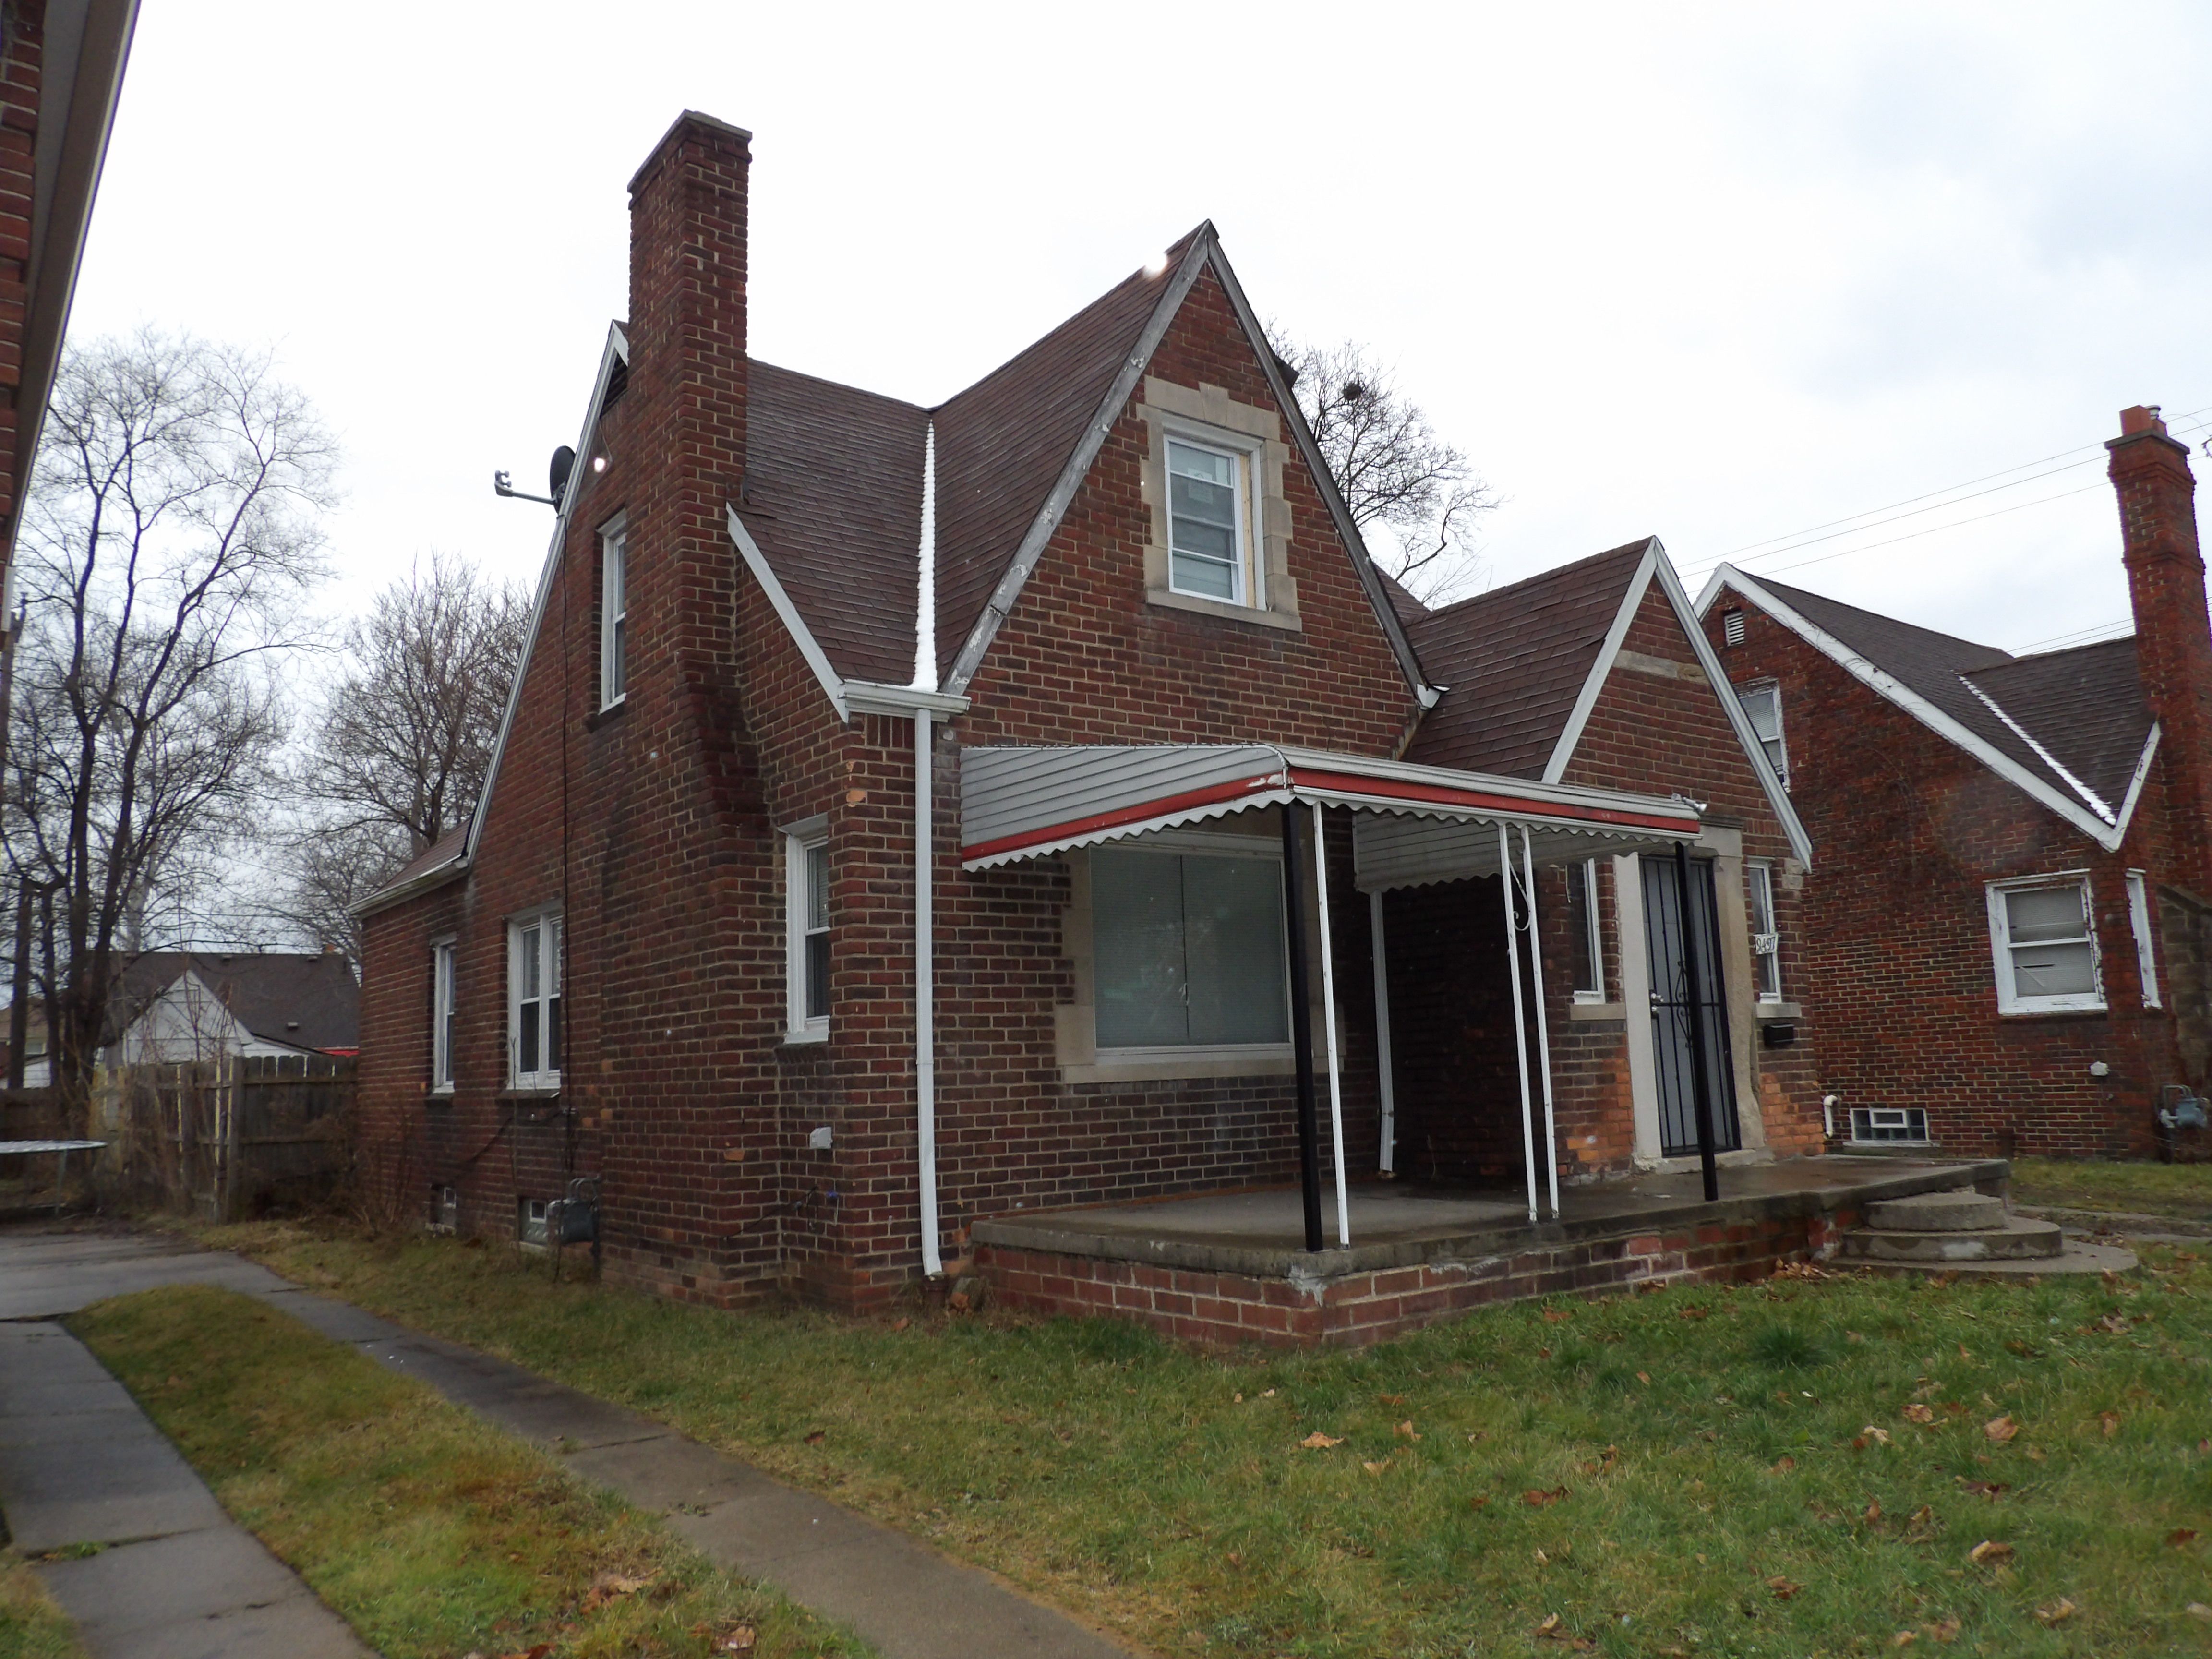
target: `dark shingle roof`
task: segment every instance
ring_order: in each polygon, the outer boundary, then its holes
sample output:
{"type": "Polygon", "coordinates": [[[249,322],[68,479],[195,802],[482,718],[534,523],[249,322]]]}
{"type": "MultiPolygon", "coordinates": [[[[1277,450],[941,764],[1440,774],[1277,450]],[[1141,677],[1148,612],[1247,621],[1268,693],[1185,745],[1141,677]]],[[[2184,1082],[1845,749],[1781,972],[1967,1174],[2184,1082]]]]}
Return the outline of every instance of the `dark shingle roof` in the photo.
{"type": "Polygon", "coordinates": [[[1401,625],[1409,629],[1417,620],[1430,614],[1430,608],[1378,564],[1374,568],[1401,625]]]}
{"type": "Polygon", "coordinates": [[[940,674],[950,671],[967,636],[1119,372],[1124,367],[1199,230],[1194,230],[1170,247],[1156,274],[1136,273],[934,411],[937,422],[937,642],[940,674]]]}
{"type": "Polygon", "coordinates": [[[359,1047],[359,988],[348,961],[341,953],[270,953],[149,952],[137,958],[124,972],[110,1005],[109,1030],[115,1036],[186,971],[194,971],[238,1021],[257,1037],[300,1048],[350,1051],[359,1047]]]}
{"type": "Polygon", "coordinates": [[[755,361],[750,364],[747,471],[740,516],[836,671],[844,678],[903,685],[913,678],[927,412],[917,406],[755,361]]]}
{"type": "Polygon", "coordinates": [[[1762,578],[1759,585],[2051,788],[2108,818],[2118,811],[2152,723],[2135,673],[2133,638],[2027,658],[1913,625],[1762,578]],[[2085,800],[2081,785],[2086,785],[2100,800],[2085,800]]]}
{"type": "Polygon", "coordinates": [[[1407,633],[1432,682],[1451,689],[1423,721],[1406,758],[1418,763],[1515,776],[1539,776],[1555,745],[1648,546],[1648,538],[1408,620],[1407,633]]]}

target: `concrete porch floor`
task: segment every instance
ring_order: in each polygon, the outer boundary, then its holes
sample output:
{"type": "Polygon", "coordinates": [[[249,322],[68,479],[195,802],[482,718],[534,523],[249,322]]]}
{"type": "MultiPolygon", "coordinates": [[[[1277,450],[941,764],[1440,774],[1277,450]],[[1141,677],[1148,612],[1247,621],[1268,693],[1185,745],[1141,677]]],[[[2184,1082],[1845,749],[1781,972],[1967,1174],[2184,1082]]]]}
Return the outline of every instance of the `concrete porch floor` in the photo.
{"type": "Polygon", "coordinates": [[[1674,1171],[1561,1190],[1561,1217],[1528,1224],[1526,1197],[1520,1191],[1456,1189],[1402,1181],[1357,1182],[1349,1190],[1350,1249],[1337,1248],[1334,1188],[1325,1182],[1322,1209],[1328,1249],[1311,1255],[1304,1249],[1300,1194],[1291,1187],[1001,1217],[975,1224],[972,1237],[981,1244],[1267,1278],[1328,1276],[1695,1224],[1719,1224],[1862,1208],[1869,1200],[1966,1186],[2002,1194],[2009,1167],[2002,1159],[1925,1162],[1885,1157],[1820,1156],[1720,1169],[1720,1200],[1706,1205],[1698,1170],[1674,1171]]]}

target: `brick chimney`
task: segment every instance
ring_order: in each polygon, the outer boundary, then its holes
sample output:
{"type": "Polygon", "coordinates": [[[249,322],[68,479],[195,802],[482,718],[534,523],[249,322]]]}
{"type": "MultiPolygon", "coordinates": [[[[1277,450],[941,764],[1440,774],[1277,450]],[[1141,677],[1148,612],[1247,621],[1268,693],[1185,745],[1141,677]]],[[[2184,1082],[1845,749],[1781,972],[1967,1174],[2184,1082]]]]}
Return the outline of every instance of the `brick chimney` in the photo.
{"type": "Polygon", "coordinates": [[[2212,621],[2208,621],[2205,565],[2200,554],[2187,447],[2169,436],[2156,406],[2136,406],[2121,412],[2122,435],[2108,442],[2108,471],[2118,496],[2136,635],[2139,675],[2148,704],[2162,727],[2160,758],[2185,883],[2199,893],[2212,897],[2212,621]]]}
{"type": "Polygon", "coordinates": [[[651,635],[686,678],[711,675],[730,658],[736,556],[726,529],[726,507],[738,501],[746,452],[748,378],[746,290],[750,133],[708,116],[687,110],[670,128],[630,181],[631,238],[629,392],[639,424],[632,453],[638,470],[630,493],[634,601],[650,612],[651,635]]]}

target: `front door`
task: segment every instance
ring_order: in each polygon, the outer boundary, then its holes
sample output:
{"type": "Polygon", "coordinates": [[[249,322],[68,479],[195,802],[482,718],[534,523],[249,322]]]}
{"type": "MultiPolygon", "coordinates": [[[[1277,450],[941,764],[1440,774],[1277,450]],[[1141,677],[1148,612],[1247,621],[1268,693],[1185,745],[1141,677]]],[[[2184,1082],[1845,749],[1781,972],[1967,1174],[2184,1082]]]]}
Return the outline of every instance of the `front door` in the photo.
{"type": "Polygon", "coordinates": [[[1645,858],[1642,866],[1662,1150],[1667,1157],[1694,1156],[1698,1151],[1691,1018],[1703,1021],[1717,1152],[1735,1151],[1741,1143],[1720,951],[1714,865],[1708,860],[1689,861],[1691,906],[1697,930],[1700,984],[1691,988],[1685,959],[1684,932],[1676,866],[1672,859],[1645,858]]]}

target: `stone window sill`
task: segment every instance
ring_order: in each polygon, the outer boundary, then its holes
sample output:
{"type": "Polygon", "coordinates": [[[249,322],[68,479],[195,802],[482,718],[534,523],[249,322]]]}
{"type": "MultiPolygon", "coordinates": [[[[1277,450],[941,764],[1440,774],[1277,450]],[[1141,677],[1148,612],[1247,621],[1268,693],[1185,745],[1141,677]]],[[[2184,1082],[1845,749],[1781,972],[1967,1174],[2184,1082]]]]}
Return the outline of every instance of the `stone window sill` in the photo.
{"type": "Polygon", "coordinates": [[[1147,591],[1147,602],[1154,605],[1234,622],[1291,631],[1302,631],[1302,621],[1297,613],[1237,605],[1154,587],[1147,591]]]}

